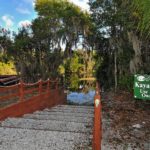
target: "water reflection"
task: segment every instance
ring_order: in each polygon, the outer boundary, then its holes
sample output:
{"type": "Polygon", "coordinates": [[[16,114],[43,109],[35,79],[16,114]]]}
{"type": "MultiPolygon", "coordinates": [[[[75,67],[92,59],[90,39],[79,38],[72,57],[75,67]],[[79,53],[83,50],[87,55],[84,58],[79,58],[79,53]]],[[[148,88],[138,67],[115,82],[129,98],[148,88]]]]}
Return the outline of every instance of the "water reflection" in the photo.
{"type": "Polygon", "coordinates": [[[82,105],[80,104],[84,105],[82,104],[90,105],[94,104],[94,99],[95,91],[94,90],[90,90],[90,91],[86,93],[80,92],[72,92],[68,93],[67,98],[68,103],[77,104],[82,105]]]}

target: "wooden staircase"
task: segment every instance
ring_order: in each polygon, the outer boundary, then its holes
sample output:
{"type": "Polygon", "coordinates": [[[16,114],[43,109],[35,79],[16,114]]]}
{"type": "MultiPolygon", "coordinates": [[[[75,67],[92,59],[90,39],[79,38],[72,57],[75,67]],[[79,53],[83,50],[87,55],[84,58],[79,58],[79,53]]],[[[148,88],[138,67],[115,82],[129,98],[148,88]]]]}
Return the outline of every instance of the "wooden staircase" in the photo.
{"type": "Polygon", "coordinates": [[[25,83],[22,81],[16,85],[3,87],[0,86],[0,150],[101,150],[101,135],[102,131],[101,122],[101,99],[99,91],[100,91],[98,84],[97,83],[96,89],[96,93],[94,99],[94,106],[82,106],[64,105],[67,101],[65,92],[63,87],[59,84],[58,80],[49,80],[44,81],[40,80],[35,83],[25,83]]]}

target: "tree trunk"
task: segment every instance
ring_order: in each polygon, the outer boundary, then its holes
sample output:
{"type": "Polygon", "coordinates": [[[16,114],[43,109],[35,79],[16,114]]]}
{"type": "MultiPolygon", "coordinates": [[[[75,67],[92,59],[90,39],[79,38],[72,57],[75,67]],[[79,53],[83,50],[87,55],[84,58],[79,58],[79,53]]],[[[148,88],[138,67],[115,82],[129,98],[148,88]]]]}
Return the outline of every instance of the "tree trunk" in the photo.
{"type": "Polygon", "coordinates": [[[130,61],[130,72],[133,74],[138,73],[136,72],[140,71],[140,67],[141,68],[143,64],[141,54],[141,42],[138,37],[134,32],[128,32],[129,41],[132,43],[134,52],[135,52],[134,58],[130,61]]]}
{"type": "Polygon", "coordinates": [[[117,90],[117,51],[115,49],[114,54],[114,64],[115,68],[114,72],[115,82],[115,93],[117,90]]]}

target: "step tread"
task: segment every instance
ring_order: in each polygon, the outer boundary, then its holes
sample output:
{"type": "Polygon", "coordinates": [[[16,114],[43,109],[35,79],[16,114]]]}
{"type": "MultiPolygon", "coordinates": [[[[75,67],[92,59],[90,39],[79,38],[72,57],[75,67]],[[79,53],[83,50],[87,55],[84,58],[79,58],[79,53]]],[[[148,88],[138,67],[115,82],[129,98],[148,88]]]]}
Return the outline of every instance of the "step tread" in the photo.
{"type": "Polygon", "coordinates": [[[32,119],[47,120],[56,120],[60,121],[75,122],[83,123],[87,122],[85,123],[89,122],[93,122],[93,118],[89,117],[84,117],[70,116],[72,117],[68,116],[60,116],[54,115],[56,116],[52,115],[47,115],[33,114],[27,114],[22,117],[24,118],[32,119]]]}
{"type": "Polygon", "coordinates": [[[73,113],[77,112],[80,113],[84,113],[88,112],[89,113],[93,113],[94,111],[94,109],[78,108],[66,108],[62,107],[64,108],[58,107],[57,108],[55,107],[51,109],[44,109],[47,111],[59,111],[57,112],[61,111],[70,112],[75,112],[73,113]]]}
{"type": "Polygon", "coordinates": [[[0,123],[0,150],[92,150],[92,135],[94,115],[94,106],[80,106],[64,105],[60,105],[54,107],[50,109],[45,109],[42,111],[37,111],[31,114],[26,114],[21,118],[9,118],[0,123]]]}
{"type": "Polygon", "coordinates": [[[37,111],[32,114],[36,114],[47,115],[53,115],[66,116],[71,116],[84,117],[92,117],[93,119],[94,115],[95,114],[87,112],[85,113],[72,112],[68,112],[62,111],[61,112],[55,111],[49,111],[43,110],[45,111],[37,111]]]}
{"type": "Polygon", "coordinates": [[[0,127],[0,150],[51,150],[76,150],[76,148],[77,146],[86,147],[92,144],[89,142],[91,141],[90,137],[85,134],[68,132],[47,131],[38,131],[34,130],[20,129],[4,128],[0,127]]]}
{"type": "Polygon", "coordinates": [[[73,108],[85,108],[94,109],[94,106],[80,105],[58,105],[54,107],[58,108],[56,107],[61,107],[66,108],[64,107],[73,108]]]}
{"type": "Polygon", "coordinates": [[[73,132],[82,132],[80,133],[85,132],[83,133],[91,132],[92,130],[92,125],[90,125],[82,123],[70,122],[62,121],[46,120],[36,120],[20,118],[9,118],[7,119],[1,123],[1,126],[4,127],[10,127],[29,129],[33,129],[48,130],[52,130],[73,132]]]}

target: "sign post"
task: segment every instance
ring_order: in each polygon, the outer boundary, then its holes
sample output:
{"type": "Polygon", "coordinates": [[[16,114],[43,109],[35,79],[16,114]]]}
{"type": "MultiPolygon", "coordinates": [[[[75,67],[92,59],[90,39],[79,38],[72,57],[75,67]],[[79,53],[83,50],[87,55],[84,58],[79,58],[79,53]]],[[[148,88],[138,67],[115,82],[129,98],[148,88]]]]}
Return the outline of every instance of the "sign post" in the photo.
{"type": "Polygon", "coordinates": [[[134,98],[138,99],[149,100],[150,100],[150,75],[134,75],[134,98]]]}

